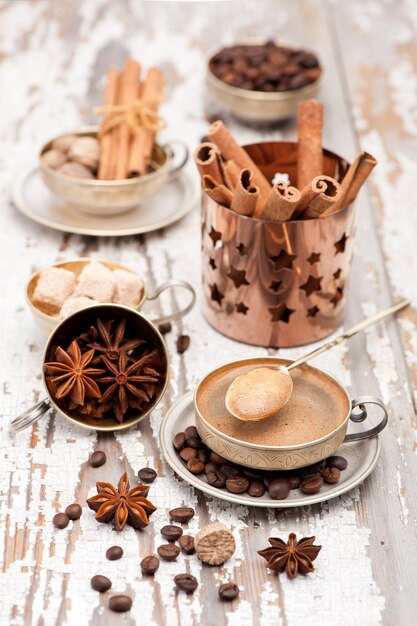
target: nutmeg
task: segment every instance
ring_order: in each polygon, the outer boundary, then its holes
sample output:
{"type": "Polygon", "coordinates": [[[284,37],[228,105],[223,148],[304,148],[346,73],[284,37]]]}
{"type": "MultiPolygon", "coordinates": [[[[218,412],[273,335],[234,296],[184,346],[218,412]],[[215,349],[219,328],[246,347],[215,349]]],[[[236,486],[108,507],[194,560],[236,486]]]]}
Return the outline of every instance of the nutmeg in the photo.
{"type": "Polygon", "coordinates": [[[58,172],[65,175],[77,178],[89,179],[93,179],[94,176],[90,169],[79,163],[75,161],[69,161],[57,169],[58,172]]]}
{"type": "Polygon", "coordinates": [[[51,149],[41,154],[41,159],[44,165],[52,169],[57,169],[61,167],[66,161],[66,157],[64,153],[59,150],[55,149],[51,149]]]}
{"type": "Polygon", "coordinates": [[[52,148],[60,151],[66,154],[69,150],[72,145],[78,138],[77,136],[73,135],[64,135],[53,140],[52,144],[52,148]]]}
{"type": "Polygon", "coordinates": [[[94,171],[98,166],[100,150],[100,146],[98,140],[93,137],[86,136],[78,138],[71,146],[68,155],[70,160],[78,162],[94,171]]]}
{"type": "Polygon", "coordinates": [[[197,555],[201,561],[211,565],[218,565],[222,564],[232,556],[236,547],[233,535],[229,529],[221,523],[217,522],[208,525],[199,531],[195,537],[194,542],[197,555]]]}

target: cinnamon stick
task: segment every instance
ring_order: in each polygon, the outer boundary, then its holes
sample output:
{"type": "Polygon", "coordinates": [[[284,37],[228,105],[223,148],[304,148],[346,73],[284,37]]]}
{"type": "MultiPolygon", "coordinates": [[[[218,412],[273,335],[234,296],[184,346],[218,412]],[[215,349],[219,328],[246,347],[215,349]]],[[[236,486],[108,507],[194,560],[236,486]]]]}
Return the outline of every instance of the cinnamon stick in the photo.
{"type": "MultiPolygon", "coordinates": [[[[153,150],[155,138],[155,133],[152,129],[142,126],[134,135],[132,142],[128,168],[128,176],[132,177],[145,174],[148,172],[153,150]]],[[[160,102],[162,99],[165,82],[162,72],[156,67],[151,67],[148,72],[145,82],[143,84],[140,95],[142,100],[150,102],[149,106],[155,111],[158,110],[160,102]]]]}
{"type": "Polygon", "coordinates": [[[300,102],[298,106],[298,143],[297,166],[297,187],[301,189],[305,188],[314,178],[323,174],[323,162],[322,139],[323,119],[324,109],[323,105],[315,100],[311,99],[300,102]]]}
{"type": "Polygon", "coordinates": [[[229,161],[224,162],[223,168],[230,182],[231,190],[235,188],[239,178],[240,174],[240,169],[236,163],[232,160],[227,160],[229,161]]]}
{"type": "MultiPolygon", "coordinates": [[[[140,66],[134,59],[126,59],[121,75],[118,104],[125,105],[130,105],[139,97],[140,75],[140,66]]],[[[124,179],[128,177],[129,156],[132,134],[127,124],[128,123],[122,122],[115,131],[117,133],[118,143],[116,151],[116,164],[115,179],[124,179]]]]}
{"type": "MultiPolygon", "coordinates": [[[[100,157],[98,173],[98,179],[112,180],[115,176],[116,160],[116,129],[108,132],[100,139],[100,157]]],[[[107,75],[107,84],[105,92],[105,106],[112,106],[117,103],[119,80],[119,72],[114,68],[109,68],[107,75]]],[[[109,114],[104,118],[104,119],[108,118],[109,114]]]]}
{"type": "Polygon", "coordinates": [[[302,219],[310,219],[320,217],[326,211],[330,209],[341,196],[341,186],[336,180],[329,176],[322,175],[315,178],[305,187],[301,190],[301,198],[296,210],[296,215],[302,219]]]}
{"type": "Polygon", "coordinates": [[[194,160],[195,162],[201,177],[208,175],[217,181],[218,184],[225,184],[227,187],[232,188],[229,177],[224,170],[224,164],[222,161],[221,156],[216,145],[209,142],[203,142],[197,149],[194,154],[194,160]]]}
{"type": "Polygon", "coordinates": [[[356,158],[349,168],[341,183],[341,196],[329,209],[325,211],[323,215],[328,215],[335,212],[351,203],[356,197],[360,189],[370,174],[377,163],[377,161],[373,156],[366,152],[361,152],[356,158]]]}
{"type": "Polygon", "coordinates": [[[245,169],[241,171],[234,193],[230,208],[234,211],[242,215],[253,216],[256,210],[256,207],[260,197],[260,188],[252,183],[253,177],[253,172],[249,169],[245,169]]]}
{"type": "Polygon", "coordinates": [[[203,190],[217,203],[230,208],[233,198],[233,193],[224,185],[220,183],[210,175],[203,175],[203,190]]]}
{"type": "Polygon", "coordinates": [[[296,210],[301,198],[301,193],[297,188],[290,186],[283,182],[279,182],[272,187],[271,191],[266,203],[255,216],[262,219],[278,221],[286,221],[292,218],[296,210]]]}
{"type": "Polygon", "coordinates": [[[267,199],[271,189],[271,185],[254,162],[249,155],[236,141],[222,121],[218,120],[211,125],[208,132],[208,136],[211,141],[216,144],[219,149],[224,160],[227,161],[232,160],[241,169],[248,169],[252,171],[253,180],[253,184],[259,187],[259,201],[262,205],[267,199]]]}

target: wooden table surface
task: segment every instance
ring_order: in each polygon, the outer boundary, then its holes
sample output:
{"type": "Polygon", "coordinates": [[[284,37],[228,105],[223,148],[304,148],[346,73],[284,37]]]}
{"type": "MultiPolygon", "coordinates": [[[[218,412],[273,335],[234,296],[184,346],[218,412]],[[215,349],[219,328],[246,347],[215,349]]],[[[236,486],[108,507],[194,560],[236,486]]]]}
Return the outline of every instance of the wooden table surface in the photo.
{"type": "MultiPolygon", "coordinates": [[[[0,506],[2,561],[0,588],[0,623],[11,626],[98,625],[252,625],[256,626],[416,624],[417,476],[415,394],[417,375],[416,187],[417,173],[417,5],[409,1],[318,0],[215,2],[180,2],[14,0],[1,2],[0,20],[1,168],[1,299],[3,319],[0,329],[2,437],[0,506]],[[256,34],[275,37],[316,50],[325,68],[320,98],[326,105],[325,146],[351,159],[363,147],[380,160],[367,188],[361,191],[354,262],[348,296],[346,328],[402,296],[410,297],[414,307],[316,360],[317,364],[337,376],[355,394],[379,395],[389,407],[390,421],[382,436],[382,453],[376,469],[363,485],[328,503],[294,510],[265,510],[235,506],[203,495],[174,476],[159,452],[158,431],[164,412],[208,370],[234,357],[266,354],[267,350],[245,346],[218,335],[203,319],[199,306],[167,336],[172,369],[168,393],[145,424],[120,434],[96,435],[51,414],[29,429],[11,437],[7,423],[44,395],[40,373],[43,339],[24,300],[24,285],[32,272],[51,263],[80,256],[101,257],[126,264],[142,273],[151,289],[168,278],[185,279],[200,289],[199,207],[176,225],[151,235],[109,239],[67,235],[39,226],[19,214],[9,202],[9,184],[48,138],[94,119],[91,109],[102,101],[103,76],[110,63],[120,64],[128,53],[147,66],[160,62],[169,82],[164,114],[170,123],[164,138],[183,138],[192,150],[208,127],[207,117],[218,111],[204,99],[204,56],[214,46],[256,34]],[[145,464],[157,468],[159,476],[150,493],[158,509],[145,533],[128,528],[117,536],[108,525],[98,525],[86,507],[80,520],[61,532],[52,527],[52,516],[74,500],[83,504],[95,491],[95,480],[117,481],[125,469],[131,477],[145,464]],[[138,561],[163,542],[158,530],[166,523],[168,509],[188,503],[198,511],[188,528],[192,534],[209,521],[221,520],[232,528],[238,545],[234,557],[221,568],[202,567],[197,558],[181,556],[178,563],[163,563],[154,580],[142,578],[138,561]],[[300,536],[315,535],[322,547],[314,574],[291,581],[268,573],[256,550],[266,547],[268,536],[285,536],[293,530],[300,536]],[[114,591],[129,593],[134,598],[131,612],[120,616],[107,610],[107,597],[90,589],[90,577],[99,572],[111,577],[114,591]],[[186,569],[198,577],[201,586],[193,596],[174,593],[173,575],[186,569]],[[240,599],[230,605],[219,602],[216,588],[224,580],[235,580],[241,588],[240,599]],[[93,449],[105,449],[108,459],[106,466],[93,470],[86,462],[93,449]],[[175,339],[183,331],[191,336],[191,348],[181,357],[175,350],[175,339]],[[106,561],[105,550],[115,542],[123,547],[126,555],[119,561],[106,561]]],[[[294,120],[268,132],[242,126],[228,118],[240,142],[295,137],[294,120]]],[[[301,349],[279,351],[280,355],[292,357],[303,354],[301,349]]]]}

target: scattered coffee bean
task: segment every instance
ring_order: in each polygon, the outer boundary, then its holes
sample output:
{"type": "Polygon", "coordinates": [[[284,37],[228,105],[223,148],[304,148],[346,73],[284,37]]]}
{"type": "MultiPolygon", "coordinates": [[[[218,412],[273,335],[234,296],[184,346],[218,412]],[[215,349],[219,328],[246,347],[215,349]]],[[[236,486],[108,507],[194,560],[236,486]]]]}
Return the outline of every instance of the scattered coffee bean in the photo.
{"type": "Polygon", "coordinates": [[[194,509],[190,507],[177,507],[177,508],[170,510],[169,513],[170,518],[177,522],[186,523],[190,521],[194,517],[195,513],[194,509]]]}
{"type": "Polygon", "coordinates": [[[230,492],[236,494],[240,494],[246,492],[249,486],[249,480],[246,478],[237,476],[232,478],[228,478],[226,481],[226,489],[230,492]]]}
{"type": "Polygon", "coordinates": [[[336,467],[328,467],[323,470],[322,475],[323,480],[328,483],[331,484],[337,483],[339,481],[341,473],[339,469],[336,467]]]}
{"type": "Polygon", "coordinates": [[[116,595],[111,597],[109,601],[109,609],[115,612],[125,612],[130,610],[132,606],[132,600],[129,596],[120,594],[121,595],[116,595]]]}
{"type": "Polygon", "coordinates": [[[203,473],[205,469],[205,467],[204,463],[197,458],[191,458],[187,463],[187,468],[191,473],[196,475],[199,474],[203,473]]]}
{"type": "Polygon", "coordinates": [[[164,335],[172,331],[172,324],[169,322],[163,322],[158,325],[158,329],[161,334],[164,335]]]}
{"type": "Polygon", "coordinates": [[[138,477],[141,482],[147,483],[151,483],[156,479],[157,475],[156,471],[152,468],[147,467],[140,469],[138,472],[138,477]]]}
{"type": "Polygon", "coordinates": [[[221,465],[229,463],[227,462],[229,461],[212,450],[210,453],[210,461],[215,464],[217,465],[221,465]]]}
{"type": "Polygon", "coordinates": [[[249,496],[256,497],[262,497],[264,494],[266,489],[262,481],[254,480],[250,482],[249,487],[247,491],[249,496]]]}
{"type": "Polygon", "coordinates": [[[283,478],[275,478],[269,485],[268,490],[270,495],[272,499],[277,500],[282,500],[287,498],[289,494],[290,490],[290,484],[288,480],[283,478]]]}
{"type": "Polygon", "coordinates": [[[318,493],[323,485],[323,478],[318,475],[314,475],[316,476],[311,476],[302,481],[300,486],[302,491],[307,494],[313,494],[318,493]]]}
{"type": "Polygon", "coordinates": [[[186,554],[190,555],[195,553],[195,551],[194,538],[190,535],[182,535],[178,540],[180,547],[186,554]]]}
{"type": "Polygon", "coordinates": [[[106,552],[106,558],[111,561],[120,559],[123,555],[123,549],[119,546],[113,546],[109,548],[108,548],[106,552]]]}
{"type": "Polygon", "coordinates": [[[179,452],[185,447],[185,433],[181,432],[175,435],[173,441],[173,445],[175,449],[179,452]]]}
{"type": "Polygon", "coordinates": [[[193,575],[186,573],[182,574],[179,574],[174,577],[174,581],[178,589],[186,592],[187,594],[192,593],[196,590],[198,586],[198,581],[193,575]]]}
{"type": "Polygon", "coordinates": [[[101,575],[96,575],[91,578],[91,579],[90,583],[92,588],[97,591],[101,593],[105,592],[111,588],[112,584],[111,580],[105,576],[101,575]]]}
{"type": "Polygon", "coordinates": [[[65,510],[65,514],[69,517],[69,519],[74,521],[79,519],[81,517],[82,513],[82,508],[78,503],[74,503],[72,504],[67,506],[65,510]]]}
{"type": "Polygon", "coordinates": [[[55,514],[52,520],[54,526],[59,529],[63,529],[67,527],[69,523],[70,519],[68,515],[65,513],[60,512],[55,514]]]}
{"type": "Polygon", "coordinates": [[[106,454],[102,451],[95,451],[90,455],[89,459],[89,463],[92,467],[97,468],[105,464],[106,462],[106,454]]]}
{"type": "Polygon", "coordinates": [[[140,563],[141,570],[144,575],[152,575],[158,570],[160,563],[159,559],[155,555],[151,555],[144,558],[140,563]]]}
{"type": "Polygon", "coordinates": [[[208,464],[210,459],[210,453],[206,448],[202,448],[198,450],[197,454],[197,458],[205,464],[208,464]]]}
{"type": "Polygon", "coordinates": [[[230,583],[225,583],[220,586],[218,592],[220,599],[227,601],[231,601],[237,598],[239,594],[239,588],[234,582],[228,582],[230,583]]]}
{"type": "Polygon", "coordinates": [[[301,481],[300,476],[298,475],[293,475],[288,477],[288,481],[290,485],[290,490],[298,489],[300,487],[301,481]]]}
{"type": "Polygon", "coordinates": [[[335,467],[340,470],[342,471],[346,468],[348,464],[347,460],[343,457],[339,456],[331,456],[326,459],[326,467],[335,467]]]}
{"type": "Polygon", "coordinates": [[[161,534],[169,541],[175,541],[179,539],[183,533],[183,529],[181,527],[173,525],[165,525],[161,530],[161,534]]]}
{"type": "Polygon", "coordinates": [[[191,459],[197,457],[197,452],[194,448],[188,447],[186,447],[181,450],[179,454],[181,458],[183,461],[187,462],[191,459]]]}
{"type": "Polygon", "coordinates": [[[226,482],[226,478],[224,474],[218,470],[213,471],[215,472],[210,472],[206,474],[208,484],[217,488],[222,488],[224,487],[226,482]]]}
{"type": "Polygon", "coordinates": [[[180,553],[180,549],[177,545],[173,544],[163,544],[157,548],[158,555],[163,559],[167,561],[174,561],[180,553]]]}
{"type": "Polygon", "coordinates": [[[177,352],[180,354],[184,353],[189,347],[190,345],[190,337],[187,335],[180,335],[177,340],[177,352]]]}

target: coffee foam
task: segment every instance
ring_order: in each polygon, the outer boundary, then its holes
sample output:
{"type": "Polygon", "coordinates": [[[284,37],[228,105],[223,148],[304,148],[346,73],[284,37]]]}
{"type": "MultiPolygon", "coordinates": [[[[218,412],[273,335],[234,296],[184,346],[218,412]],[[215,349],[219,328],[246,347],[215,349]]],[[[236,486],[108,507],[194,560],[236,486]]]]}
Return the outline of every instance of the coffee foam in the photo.
{"type": "Polygon", "coordinates": [[[350,402],[343,388],[334,380],[324,372],[306,365],[292,369],[293,390],[288,403],[276,414],[266,419],[254,422],[238,420],[227,411],[225,404],[225,396],[230,385],[237,376],[247,373],[251,369],[264,366],[272,367],[289,363],[282,359],[264,359],[260,358],[227,365],[208,375],[201,384],[197,392],[196,403],[198,410],[205,420],[220,432],[238,440],[258,445],[277,446],[297,445],[316,440],[330,433],[343,423],[350,410],[350,402]]]}

